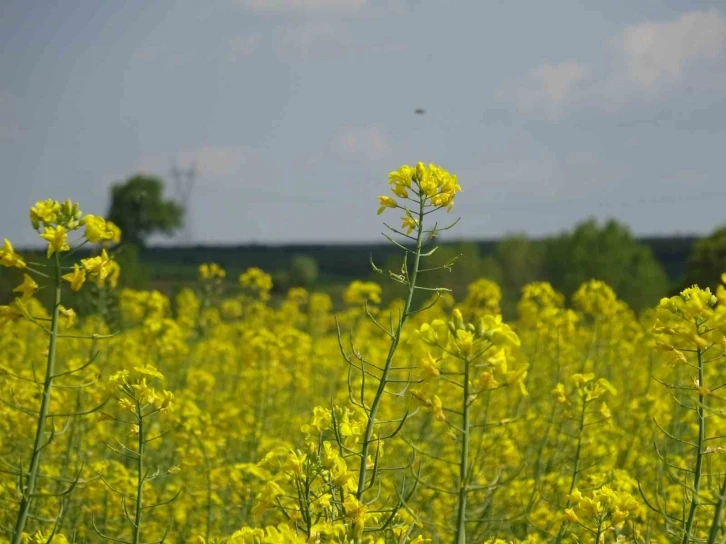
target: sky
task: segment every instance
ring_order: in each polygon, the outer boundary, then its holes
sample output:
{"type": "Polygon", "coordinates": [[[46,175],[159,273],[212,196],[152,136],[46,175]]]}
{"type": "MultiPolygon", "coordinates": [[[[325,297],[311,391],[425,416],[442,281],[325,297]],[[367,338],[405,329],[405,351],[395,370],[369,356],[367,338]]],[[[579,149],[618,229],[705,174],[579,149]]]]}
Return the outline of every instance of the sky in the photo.
{"type": "Polygon", "coordinates": [[[78,1],[3,0],[0,10],[0,234],[21,248],[39,241],[28,220],[28,208],[39,199],[77,200],[85,212],[103,216],[109,208],[109,186],[140,172],[161,176],[167,183],[167,196],[177,198],[170,166],[198,169],[188,207],[187,241],[204,244],[357,242],[381,240],[383,218],[376,216],[377,195],[387,193],[387,173],[405,163],[435,162],[458,176],[463,189],[451,214],[462,219],[448,237],[479,240],[517,233],[538,237],[560,232],[587,218],[617,218],[638,235],[705,234],[726,222],[726,5],[723,1],[641,0],[592,1],[280,0],[78,1]]]}

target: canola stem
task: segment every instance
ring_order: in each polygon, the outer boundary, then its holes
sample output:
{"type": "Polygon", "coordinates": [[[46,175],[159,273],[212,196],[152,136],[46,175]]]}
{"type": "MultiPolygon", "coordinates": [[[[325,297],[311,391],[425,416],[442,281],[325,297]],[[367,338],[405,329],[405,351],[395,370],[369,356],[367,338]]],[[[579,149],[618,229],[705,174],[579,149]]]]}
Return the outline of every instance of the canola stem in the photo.
{"type": "Polygon", "coordinates": [[[719,494],[719,498],[709,534],[707,544],[714,544],[721,528],[722,523],[724,503],[726,502],[726,478],[724,478],[719,494]]]}
{"type": "Polygon", "coordinates": [[[367,461],[377,413],[388,379],[393,357],[399,343],[401,334],[412,304],[418,272],[422,247],[423,233],[424,208],[426,197],[421,190],[419,196],[419,205],[417,237],[412,268],[409,281],[409,293],[395,335],[392,340],[375,396],[371,405],[362,445],[358,487],[356,494],[357,499],[361,503],[366,489],[367,467],[367,461]]]}
{"type": "Polygon", "coordinates": [[[705,434],[705,396],[700,392],[704,386],[704,372],[701,349],[697,349],[698,367],[699,393],[699,399],[697,411],[698,416],[699,430],[696,456],[696,464],[694,472],[694,478],[693,493],[690,506],[688,518],[684,530],[684,534],[682,544],[687,544],[691,541],[691,537],[697,509],[700,504],[700,484],[701,482],[705,434]]]}
{"type": "Polygon", "coordinates": [[[457,521],[456,533],[454,541],[455,544],[466,544],[466,516],[469,472],[468,471],[470,416],[469,412],[470,408],[469,399],[469,379],[470,363],[468,355],[465,360],[465,366],[463,384],[462,427],[463,432],[462,437],[462,445],[460,461],[459,494],[458,498],[457,521]]]}
{"type": "MultiPolygon", "coordinates": [[[[571,504],[571,496],[577,484],[578,477],[580,469],[582,442],[584,431],[584,426],[587,406],[587,402],[583,398],[583,405],[580,418],[577,447],[576,448],[573,471],[565,509],[569,508],[571,504]]],[[[566,522],[563,518],[559,529],[556,541],[559,544],[562,540],[565,533],[566,522]]]]}
{"type": "Polygon", "coordinates": [[[134,536],[134,544],[140,544],[141,538],[141,526],[143,505],[142,498],[144,476],[143,472],[144,468],[143,462],[144,446],[144,435],[143,418],[140,405],[137,401],[138,419],[139,423],[138,444],[137,475],[137,491],[135,515],[134,536]]]}
{"type": "Polygon", "coordinates": [[[12,544],[20,544],[28,517],[34,493],[40,462],[41,453],[43,448],[42,442],[45,434],[45,425],[50,403],[53,377],[55,370],[56,347],[58,332],[59,309],[61,300],[61,271],[59,254],[55,253],[55,291],[46,370],[36,433],[26,488],[23,492],[15,528],[13,533],[12,544]]]}

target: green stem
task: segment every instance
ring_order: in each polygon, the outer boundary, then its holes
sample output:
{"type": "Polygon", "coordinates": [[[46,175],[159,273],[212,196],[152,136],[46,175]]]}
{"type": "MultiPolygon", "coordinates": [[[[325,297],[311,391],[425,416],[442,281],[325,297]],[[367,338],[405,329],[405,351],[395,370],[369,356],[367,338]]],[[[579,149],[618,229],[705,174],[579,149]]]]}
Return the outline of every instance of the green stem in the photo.
{"type": "Polygon", "coordinates": [[[462,413],[462,446],[460,454],[460,470],[457,515],[456,530],[454,544],[465,544],[466,540],[466,515],[468,492],[469,469],[470,423],[469,378],[470,364],[469,357],[464,358],[463,394],[462,413]]]}
{"type": "MultiPolygon", "coordinates": [[[[578,440],[575,455],[573,471],[565,509],[569,508],[571,504],[571,500],[569,497],[573,492],[577,484],[580,467],[582,443],[584,432],[584,423],[586,414],[587,404],[586,400],[583,397],[583,403],[579,425],[578,440]]],[[[563,519],[559,529],[556,541],[559,544],[564,536],[566,521],[563,519]]]]}
{"type": "Polygon", "coordinates": [[[197,440],[205,462],[206,472],[205,470],[206,480],[206,494],[207,492],[206,501],[207,501],[206,516],[205,541],[209,542],[212,519],[212,492],[211,471],[211,467],[207,453],[202,440],[197,434],[192,431],[192,436],[197,440]]]}
{"type": "Polygon", "coordinates": [[[61,286],[60,261],[59,254],[55,253],[55,292],[48,352],[45,376],[41,401],[41,405],[37,423],[36,433],[26,487],[23,491],[18,514],[12,539],[12,544],[20,544],[26,525],[33,497],[40,464],[41,453],[46,444],[42,444],[45,434],[45,427],[51,396],[53,377],[55,370],[56,347],[58,332],[59,309],[61,300],[61,286]]]}
{"type": "Polygon", "coordinates": [[[726,502],[726,479],[725,477],[720,488],[719,498],[709,534],[707,544],[714,544],[721,528],[724,506],[726,502]]]}
{"type": "Polygon", "coordinates": [[[137,491],[134,528],[134,537],[133,544],[140,544],[141,540],[141,527],[143,503],[143,485],[145,476],[143,473],[144,467],[143,463],[144,445],[144,434],[142,408],[137,400],[138,420],[139,431],[138,436],[138,448],[137,471],[137,491]]]}
{"type": "MultiPolygon", "coordinates": [[[[699,402],[697,410],[699,427],[696,457],[696,464],[694,474],[694,480],[693,491],[688,518],[686,522],[682,544],[687,544],[691,541],[691,537],[697,509],[700,504],[700,487],[704,454],[705,426],[705,398],[703,394],[699,392],[699,402]]],[[[699,391],[704,387],[704,370],[702,358],[702,352],[700,348],[697,350],[698,368],[699,391]]]]}
{"type": "Polygon", "coordinates": [[[366,490],[367,461],[376,420],[376,416],[387,384],[393,357],[398,346],[403,328],[407,320],[414,296],[423,242],[423,225],[426,196],[420,190],[419,197],[418,230],[412,268],[409,281],[409,293],[395,334],[392,340],[376,393],[370,408],[362,445],[358,485],[356,497],[361,503],[366,490]]]}

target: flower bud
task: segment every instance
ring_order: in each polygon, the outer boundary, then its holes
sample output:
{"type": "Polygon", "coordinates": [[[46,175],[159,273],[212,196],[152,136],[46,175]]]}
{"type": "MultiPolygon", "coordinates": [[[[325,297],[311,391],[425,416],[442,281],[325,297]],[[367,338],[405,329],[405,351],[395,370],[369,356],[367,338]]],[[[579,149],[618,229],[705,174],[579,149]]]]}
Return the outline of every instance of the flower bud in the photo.
{"type": "Polygon", "coordinates": [[[416,171],[415,176],[419,183],[420,183],[425,179],[426,175],[426,169],[425,165],[421,162],[416,163],[416,171]]]}
{"type": "Polygon", "coordinates": [[[461,311],[457,308],[453,310],[452,314],[452,318],[454,323],[456,327],[456,329],[463,329],[464,327],[464,320],[461,311]]]}

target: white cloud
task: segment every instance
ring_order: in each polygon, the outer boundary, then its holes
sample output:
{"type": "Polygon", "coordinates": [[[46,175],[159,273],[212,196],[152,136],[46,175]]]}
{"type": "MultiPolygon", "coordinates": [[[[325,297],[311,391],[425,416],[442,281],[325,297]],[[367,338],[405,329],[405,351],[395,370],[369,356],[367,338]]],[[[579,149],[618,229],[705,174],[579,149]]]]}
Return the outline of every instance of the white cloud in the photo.
{"type": "Polygon", "coordinates": [[[379,160],[390,156],[390,149],[387,137],[383,128],[378,125],[372,125],[363,127],[348,127],[340,131],[333,139],[331,146],[334,153],[343,158],[349,159],[372,160],[379,160]]]}
{"type": "Polygon", "coordinates": [[[295,59],[304,58],[310,55],[314,48],[323,46],[332,47],[336,49],[343,50],[350,48],[353,42],[352,34],[346,24],[336,21],[315,20],[301,23],[282,28],[276,33],[275,48],[279,57],[289,61],[295,59]]]}
{"type": "Polygon", "coordinates": [[[546,63],[531,69],[524,78],[501,86],[497,93],[498,99],[513,103],[521,113],[544,115],[547,119],[556,120],[568,108],[597,104],[597,110],[614,112],[633,100],[644,97],[643,91],[659,89],[666,83],[676,83],[687,78],[690,89],[717,92],[726,87],[726,77],[723,70],[706,70],[709,61],[722,59],[726,50],[726,20],[717,10],[688,12],[671,21],[649,21],[627,27],[612,38],[605,69],[598,70],[598,78],[589,64],[572,61],[546,63]]]}
{"type": "Polygon", "coordinates": [[[137,163],[137,169],[143,172],[155,174],[164,174],[168,173],[174,160],[180,168],[187,168],[194,166],[201,175],[218,176],[230,175],[239,172],[246,163],[248,158],[244,149],[239,147],[207,146],[193,150],[145,157],[137,163]]]}
{"type": "Polygon", "coordinates": [[[573,87],[579,82],[587,78],[591,72],[588,66],[575,62],[565,62],[557,64],[544,64],[532,71],[532,78],[539,83],[541,91],[547,97],[549,101],[555,104],[562,102],[573,87]]]}
{"type": "Polygon", "coordinates": [[[590,78],[591,69],[588,65],[572,61],[556,63],[545,63],[531,70],[526,80],[512,84],[500,89],[499,96],[504,99],[513,100],[521,111],[530,112],[542,111],[551,119],[558,117],[567,99],[572,97],[582,84],[590,78]]]}
{"type": "Polygon", "coordinates": [[[627,27],[622,35],[622,46],[632,81],[642,86],[651,87],[663,81],[678,81],[682,79],[688,66],[702,59],[715,59],[720,57],[726,43],[726,21],[717,10],[702,12],[692,12],[684,14],[674,21],[666,22],[647,22],[627,27]]]}
{"type": "Polygon", "coordinates": [[[367,4],[367,0],[240,0],[241,7],[254,11],[269,12],[292,11],[310,11],[333,10],[341,10],[354,11],[364,8],[367,4]]]}

